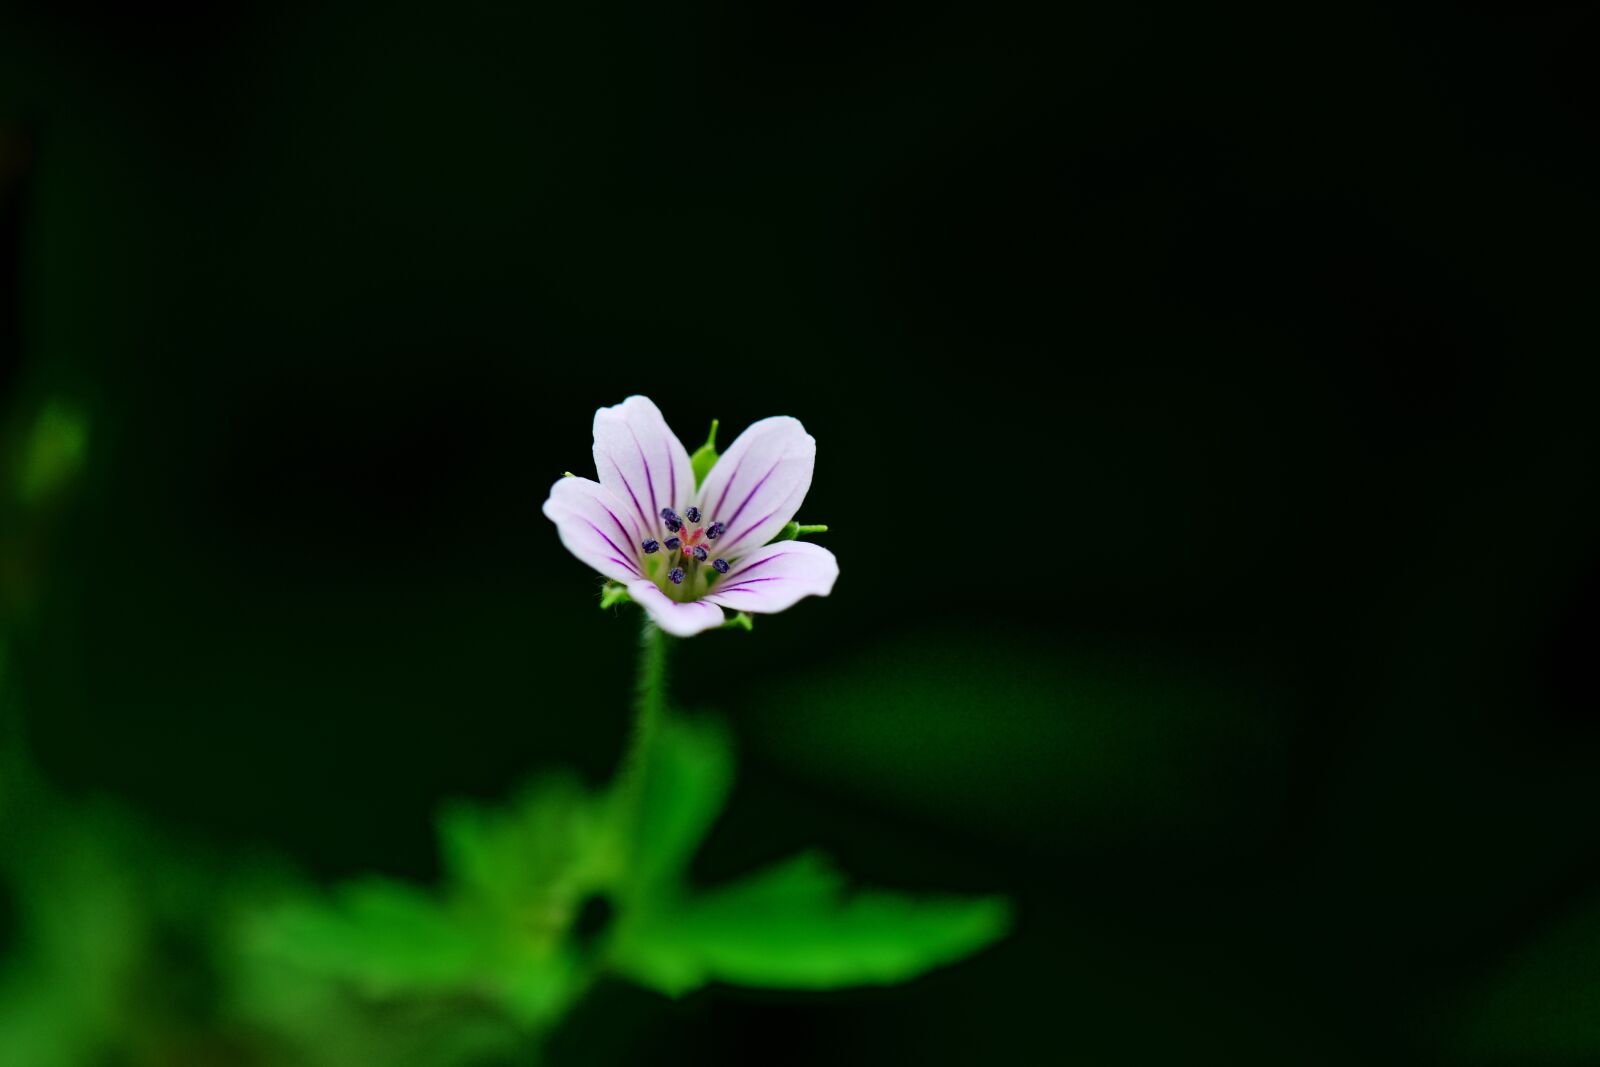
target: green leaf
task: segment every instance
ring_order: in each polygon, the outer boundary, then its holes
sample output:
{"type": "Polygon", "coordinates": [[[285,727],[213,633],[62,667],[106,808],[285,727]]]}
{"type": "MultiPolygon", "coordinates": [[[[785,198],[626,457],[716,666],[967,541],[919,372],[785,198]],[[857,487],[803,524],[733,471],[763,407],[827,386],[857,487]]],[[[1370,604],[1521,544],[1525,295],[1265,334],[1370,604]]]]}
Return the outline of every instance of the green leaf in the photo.
{"type": "Polygon", "coordinates": [[[913,897],[875,891],[846,894],[842,877],[817,855],[806,854],[690,900],[678,908],[623,930],[612,949],[616,969],[643,984],[674,997],[713,980],[751,987],[815,990],[900,982],[978,950],[1001,936],[1009,926],[1010,908],[1002,898],[913,897]]]}
{"type": "Polygon", "coordinates": [[[638,814],[634,832],[633,859],[629,882],[637,898],[645,894],[670,894],[726,802],[733,775],[733,755],[725,732],[714,724],[671,717],[662,721],[645,751],[641,772],[638,814]]]}
{"type": "Polygon", "coordinates": [[[691,455],[691,464],[697,488],[701,484],[720,456],[714,447],[719,424],[719,420],[713,418],[706,442],[691,455]]]}
{"type": "Polygon", "coordinates": [[[569,934],[587,896],[614,890],[626,855],[611,797],[593,795],[572,777],[553,777],[536,782],[504,809],[459,801],[446,807],[439,820],[440,846],[447,879],[438,895],[380,878],[345,885],[329,900],[300,898],[261,917],[249,938],[252,954],[313,979],[342,983],[372,1001],[403,1000],[418,1004],[466,1001],[492,1006],[533,1033],[551,1024],[584,988],[583,961],[569,934]]]}
{"type": "Polygon", "coordinates": [[[552,942],[561,936],[585,896],[614,882],[621,863],[621,845],[609,802],[588,792],[574,777],[554,776],[532,783],[505,809],[458,801],[446,806],[438,819],[439,848],[455,894],[518,917],[517,924],[527,936],[552,942]]]}
{"type": "Polygon", "coordinates": [[[349,1067],[353,1064],[403,1064],[407,1067],[480,1067],[485,1063],[529,1063],[529,1034],[485,997],[460,997],[400,1002],[354,997],[347,985],[329,976],[313,974],[286,961],[254,954],[243,958],[230,979],[235,1021],[269,1037],[273,1045],[284,1050],[268,1062],[299,1067],[349,1067]]]}
{"type": "Polygon", "coordinates": [[[384,879],[373,879],[344,885],[331,903],[309,899],[286,905],[265,918],[256,931],[255,946],[272,956],[289,960],[308,972],[349,982],[372,997],[446,993],[471,983],[481,961],[484,947],[438,901],[411,886],[384,879]]]}

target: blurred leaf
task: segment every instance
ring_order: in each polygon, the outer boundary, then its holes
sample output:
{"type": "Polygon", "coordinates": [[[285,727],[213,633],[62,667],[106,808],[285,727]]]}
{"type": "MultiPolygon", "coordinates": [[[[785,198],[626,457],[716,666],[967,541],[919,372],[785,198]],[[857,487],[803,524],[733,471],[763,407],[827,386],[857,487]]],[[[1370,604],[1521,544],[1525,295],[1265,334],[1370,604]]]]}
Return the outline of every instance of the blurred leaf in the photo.
{"type": "Polygon", "coordinates": [[[979,949],[1003,935],[1009,923],[1009,906],[999,898],[914,897],[874,891],[846,894],[843,878],[816,855],[806,854],[721,888],[699,895],[672,912],[653,917],[618,938],[613,957],[620,972],[664,993],[676,996],[712,980],[761,988],[816,989],[900,982],[979,949]]]}
{"type": "Polygon", "coordinates": [[[1035,845],[1067,837],[1159,836],[1188,842],[1210,827],[1230,836],[1271,830],[1284,731],[1262,693],[1243,676],[1226,678],[1172,661],[1099,654],[1088,648],[1069,656],[1022,633],[960,630],[926,632],[868,647],[788,685],[755,691],[747,722],[764,755],[796,773],[839,790],[957,825],[1035,845]]]}
{"type": "Polygon", "coordinates": [[[607,891],[617,880],[623,853],[610,797],[593,795],[572,778],[555,777],[536,782],[503,810],[463,801],[449,805],[439,819],[440,846],[447,877],[438,895],[382,878],[347,884],[327,900],[301,899],[262,916],[249,939],[250,950],[268,964],[288,966],[311,978],[337,982],[372,1002],[394,1001],[416,1012],[431,1002],[462,1001],[489,1006],[534,1033],[552,1024],[588,981],[570,930],[587,896],[607,891]]]}
{"type": "Polygon", "coordinates": [[[475,894],[506,912],[554,913],[553,927],[561,930],[583,896],[612,882],[622,857],[612,807],[569,777],[551,777],[529,787],[505,810],[464,802],[447,804],[438,821],[442,860],[459,893],[475,894]]]}
{"type": "Polygon", "coordinates": [[[14,966],[0,973],[0,1053],[4,1053],[6,1063],[28,1064],[32,1067],[73,1067],[88,1060],[105,1039],[98,1029],[85,1026],[86,1021],[65,989],[59,984],[40,981],[30,969],[14,966]]]}
{"type": "Polygon", "coordinates": [[[981,947],[1005,932],[1008,908],[1000,899],[913,898],[875,892],[846,895],[843,879],[818,857],[807,855],[722,888],[695,895],[683,883],[689,863],[725,804],[732,780],[733,758],[725,731],[710,723],[668,717],[658,725],[637,775],[618,784],[618,804],[627,804],[631,787],[638,790],[633,859],[624,888],[625,905],[606,955],[616,972],[673,996],[713,980],[767,988],[815,989],[901,981],[981,947]]]}
{"type": "Polygon", "coordinates": [[[224,869],[185,849],[120,808],[97,804],[61,805],[58,797],[42,796],[0,836],[0,864],[16,905],[18,932],[16,951],[0,971],[0,1063],[44,1066],[113,1063],[150,1066],[178,1062],[236,1062],[231,1022],[224,1014],[225,984],[231,977],[223,934],[240,910],[261,900],[278,875],[258,862],[241,862],[224,869]],[[185,1055],[197,1049],[208,1050],[203,1058],[185,1055]]]}
{"type": "Polygon", "coordinates": [[[1465,1013],[1467,1021],[1457,1037],[1459,1048],[1471,1058],[1498,1062],[1559,1061],[1589,1064],[1600,1062],[1600,904],[1600,900],[1562,921],[1513,956],[1501,973],[1482,988],[1465,1013]]]}
{"type": "Polygon", "coordinates": [[[299,1067],[349,1067],[353,1064],[403,1064],[407,1067],[466,1067],[487,1062],[535,1064],[525,1038],[505,1015],[488,1002],[450,998],[404,1001],[376,1001],[356,995],[347,986],[284,963],[251,956],[250,965],[236,974],[233,1011],[257,1032],[273,1034],[273,1044],[284,1046],[283,1062],[299,1067]]]}
{"type": "Polygon", "coordinates": [[[80,468],[87,452],[88,438],[88,422],[81,412],[59,401],[52,401],[41,410],[34,424],[26,446],[18,484],[19,496],[25,504],[31,504],[63,486],[80,468]]]}
{"type": "Polygon", "coordinates": [[[486,947],[438,903],[417,889],[389,880],[373,879],[343,886],[332,902],[306,901],[285,907],[261,928],[259,946],[267,951],[290,956],[306,969],[352,982],[365,996],[384,997],[405,994],[438,994],[474,984],[486,947]]]}
{"type": "MultiPolygon", "coordinates": [[[[140,970],[152,918],[136,899],[137,888],[126,869],[118,869],[116,849],[101,847],[97,826],[84,820],[55,824],[52,841],[32,835],[22,841],[7,837],[5,859],[18,910],[22,936],[21,951],[0,973],[0,1051],[6,1055],[0,1062],[67,1064],[82,1063],[116,1039],[127,1040],[128,980],[140,970]]],[[[162,858],[158,855],[144,857],[147,875],[162,858]]]]}
{"type": "MultiPolygon", "coordinates": [[[[648,748],[643,763],[629,887],[635,892],[670,893],[723,808],[733,780],[733,754],[725,731],[714,724],[671,717],[661,722],[648,748]]],[[[619,798],[626,798],[627,780],[619,788],[619,798]]]]}

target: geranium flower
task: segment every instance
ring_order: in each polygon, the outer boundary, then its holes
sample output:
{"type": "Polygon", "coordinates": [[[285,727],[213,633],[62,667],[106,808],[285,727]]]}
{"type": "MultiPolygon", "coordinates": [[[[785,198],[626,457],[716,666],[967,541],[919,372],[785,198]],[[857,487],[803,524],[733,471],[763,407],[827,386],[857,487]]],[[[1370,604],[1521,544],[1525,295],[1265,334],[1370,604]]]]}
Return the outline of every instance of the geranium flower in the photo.
{"type": "Polygon", "coordinates": [[[724,608],[755,614],[780,612],[807,595],[828,596],[839,573],[834,554],[813,543],[791,540],[768,544],[793,518],[811,486],[816,444],[797,419],[781,416],[758,420],[738,437],[697,486],[689,454],[650,399],[634,395],[618,405],[595,412],[593,452],[599,481],[568,475],[554,483],[542,510],[556,525],[562,543],[581,560],[622,586],[664,632],[684,638],[723,624],[724,608]]]}

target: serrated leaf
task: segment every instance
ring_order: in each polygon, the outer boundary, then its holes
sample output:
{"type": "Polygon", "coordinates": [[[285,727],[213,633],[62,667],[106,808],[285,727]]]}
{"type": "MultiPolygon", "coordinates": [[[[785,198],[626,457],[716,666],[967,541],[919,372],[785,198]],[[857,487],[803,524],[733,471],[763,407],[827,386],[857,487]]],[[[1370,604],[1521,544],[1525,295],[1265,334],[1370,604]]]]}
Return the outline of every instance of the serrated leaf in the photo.
{"type": "Polygon", "coordinates": [[[485,947],[434,898],[408,885],[384,879],[371,879],[342,886],[331,902],[305,900],[288,904],[266,918],[256,930],[255,947],[310,972],[351,983],[364,994],[375,997],[448,992],[470,983],[482,962],[485,947]]]}
{"type": "Polygon", "coordinates": [[[250,955],[311,979],[342,984],[368,1000],[403,1002],[413,1008],[463,1002],[492,1006],[533,1033],[554,1022],[584,985],[583,960],[568,936],[587,895],[613,890],[626,855],[611,796],[591,794],[573,777],[553,777],[536,782],[504,809],[459,801],[443,811],[437,828],[447,879],[437,894],[391,880],[371,879],[344,885],[329,899],[299,898],[257,919],[247,938],[250,955]]]}
{"type": "Polygon", "coordinates": [[[629,880],[635,894],[670,892],[725,805],[733,774],[733,758],[726,732],[710,723],[671,718],[661,722],[649,744],[642,767],[629,880]]]}
{"type": "Polygon", "coordinates": [[[622,932],[613,948],[615,968],[636,981],[670,995],[679,995],[713,980],[751,987],[813,990],[900,982],[978,950],[1003,935],[1009,924],[1010,908],[1002,898],[916,897],[878,891],[846,893],[843,877],[817,855],[807,854],[694,898],[670,912],[649,917],[622,932]]]}
{"type": "Polygon", "coordinates": [[[505,809],[458,801],[447,806],[437,820],[441,854],[456,895],[476,896],[502,910],[547,916],[556,934],[563,930],[569,913],[584,895],[613,881],[620,862],[620,843],[610,804],[589,792],[575,778],[555,776],[531,784],[505,809]]]}

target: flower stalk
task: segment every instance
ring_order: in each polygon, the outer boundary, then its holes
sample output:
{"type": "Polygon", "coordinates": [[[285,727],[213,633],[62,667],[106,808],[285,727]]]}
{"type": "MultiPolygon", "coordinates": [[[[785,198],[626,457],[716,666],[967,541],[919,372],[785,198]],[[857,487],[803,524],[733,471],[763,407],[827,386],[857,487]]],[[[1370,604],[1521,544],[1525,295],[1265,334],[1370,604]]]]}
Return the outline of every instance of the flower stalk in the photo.
{"type": "Polygon", "coordinates": [[[666,666],[668,638],[646,615],[642,621],[638,674],[635,691],[635,719],[630,760],[638,763],[644,758],[666,712],[666,666]]]}
{"type": "Polygon", "coordinates": [[[617,775],[619,786],[616,794],[623,806],[622,819],[629,828],[628,840],[636,840],[635,829],[641,819],[646,783],[651,770],[649,765],[667,712],[667,648],[670,639],[648,616],[644,616],[641,628],[637,676],[634,693],[634,718],[631,735],[617,775]]]}

